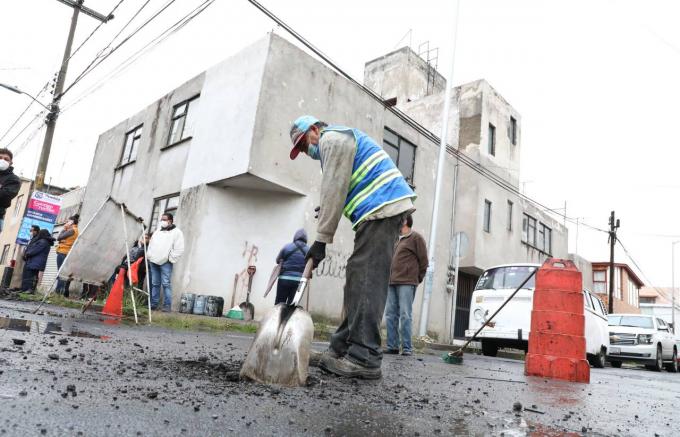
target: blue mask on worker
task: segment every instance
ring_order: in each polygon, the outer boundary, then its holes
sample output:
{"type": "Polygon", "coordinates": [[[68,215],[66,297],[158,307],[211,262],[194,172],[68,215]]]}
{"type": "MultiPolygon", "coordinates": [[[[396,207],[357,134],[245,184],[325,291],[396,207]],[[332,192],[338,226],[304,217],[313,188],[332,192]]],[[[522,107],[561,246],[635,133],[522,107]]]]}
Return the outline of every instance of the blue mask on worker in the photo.
{"type": "Polygon", "coordinates": [[[308,147],[307,153],[309,157],[315,160],[321,160],[320,150],[318,145],[310,144],[308,147]]]}

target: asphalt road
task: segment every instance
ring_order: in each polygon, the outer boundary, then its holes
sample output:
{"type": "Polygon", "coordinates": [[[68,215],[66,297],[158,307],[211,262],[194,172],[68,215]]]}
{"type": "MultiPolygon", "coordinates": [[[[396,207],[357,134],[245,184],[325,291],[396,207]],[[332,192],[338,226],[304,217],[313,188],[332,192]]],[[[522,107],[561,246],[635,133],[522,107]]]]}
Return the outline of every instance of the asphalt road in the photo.
{"type": "MultiPolygon", "coordinates": [[[[263,386],[238,380],[237,374],[252,338],[244,335],[170,331],[146,326],[108,325],[97,316],[83,317],[75,311],[47,307],[42,315],[32,315],[33,304],[0,302],[0,434],[77,436],[146,435],[216,436],[221,435],[311,435],[316,436],[417,435],[679,435],[680,375],[634,368],[591,370],[591,384],[577,384],[524,376],[522,361],[466,355],[463,365],[449,365],[433,354],[411,357],[385,356],[382,381],[367,382],[337,378],[313,368],[309,386],[295,389],[263,386]],[[516,402],[534,411],[512,411],[516,402]],[[14,345],[14,339],[26,341],[23,345],[14,345]]],[[[314,344],[321,351],[325,344],[314,344]]]]}

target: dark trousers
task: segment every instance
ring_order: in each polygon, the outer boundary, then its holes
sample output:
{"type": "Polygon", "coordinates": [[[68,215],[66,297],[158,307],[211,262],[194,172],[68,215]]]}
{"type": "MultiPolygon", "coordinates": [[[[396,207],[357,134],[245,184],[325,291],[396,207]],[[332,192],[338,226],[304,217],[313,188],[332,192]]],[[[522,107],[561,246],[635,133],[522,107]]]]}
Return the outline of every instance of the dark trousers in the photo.
{"type": "MultiPolygon", "coordinates": [[[[58,278],[57,283],[56,292],[65,296],[65,297],[69,297],[69,293],[70,279],[64,280],[58,278]]],[[[57,268],[60,269],[63,263],[66,258],[67,254],[57,253],[57,257],[56,260],[57,264],[57,268]]]]}
{"type": "Polygon", "coordinates": [[[353,254],[348,259],[346,269],[346,281],[344,289],[343,308],[346,316],[331,338],[330,347],[337,353],[360,365],[373,368],[381,366],[382,358],[380,326],[385,307],[389,283],[390,269],[395,243],[398,238],[401,221],[401,215],[384,219],[367,221],[360,225],[355,234],[353,254]]]}
{"type": "Polygon", "coordinates": [[[39,274],[39,270],[30,269],[24,267],[22,275],[22,282],[21,291],[35,291],[37,284],[38,276],[39,274]]]}
{"type": "Polygon", "coordinates": [[[275,305],[281,303],[286,303],[292,301],[295,294],[300,283],[299,281],[284,279],[278,279],[277,284],[277,290],[275,302],[275,305]]]}

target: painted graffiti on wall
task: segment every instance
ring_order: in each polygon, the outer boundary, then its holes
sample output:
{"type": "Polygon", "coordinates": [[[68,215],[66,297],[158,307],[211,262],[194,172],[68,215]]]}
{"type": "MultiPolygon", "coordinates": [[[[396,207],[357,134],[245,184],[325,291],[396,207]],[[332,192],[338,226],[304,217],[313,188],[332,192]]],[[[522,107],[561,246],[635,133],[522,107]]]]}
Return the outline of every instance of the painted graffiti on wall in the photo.
{"type": "Polygon", "coordinates": [[[246,240],[243,247],[242,257],[245,262],[242,270],[235,275],[234,286],[232,297],[232,305],[236,304],[236,305],[245,300],[247,293],[249,279],[248,268],[250,266],[255,266],[257,262],[257,255],[260,249],[255,244],[246,240]]]}
{"type": "Polygon", "coordinates": [[[330,277],[344,280],[346,276],[346,269],[347,261],[350,255],[330,248],[327,252],[326,257],[317,267],[315,271],[315,276],[320,277],[330,277]]]}

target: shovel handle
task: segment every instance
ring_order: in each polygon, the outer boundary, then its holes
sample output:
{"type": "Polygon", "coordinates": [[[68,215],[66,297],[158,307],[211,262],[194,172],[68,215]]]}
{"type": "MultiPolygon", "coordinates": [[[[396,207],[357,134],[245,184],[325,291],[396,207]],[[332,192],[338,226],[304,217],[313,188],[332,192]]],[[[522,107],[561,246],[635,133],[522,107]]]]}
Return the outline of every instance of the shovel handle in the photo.
{"type": "Polygon", "coordinates": [[[307,279],[311,279],[312,275],[313,267],[313,261],[311,258],[307,260],[303,273],[302,277],[306,278],[307,279]]]}

